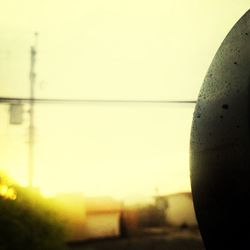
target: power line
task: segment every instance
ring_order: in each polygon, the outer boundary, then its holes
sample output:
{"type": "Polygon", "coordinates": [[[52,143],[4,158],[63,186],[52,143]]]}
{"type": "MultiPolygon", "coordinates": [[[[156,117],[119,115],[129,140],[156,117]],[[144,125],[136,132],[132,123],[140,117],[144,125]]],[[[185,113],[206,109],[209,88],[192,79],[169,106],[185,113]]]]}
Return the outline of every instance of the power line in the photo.
{"type": "Polygon", "coordinates": [[[195,104],[197,100],[164,100],[144,99],[93,99],[74,99],[48,98],[29,98],[9,97],[0,97],[0,103],[30,103],[31,101],[35,103],[48,104],[77,104],[98,103],[125,103],[144,104],[195,104]]]}

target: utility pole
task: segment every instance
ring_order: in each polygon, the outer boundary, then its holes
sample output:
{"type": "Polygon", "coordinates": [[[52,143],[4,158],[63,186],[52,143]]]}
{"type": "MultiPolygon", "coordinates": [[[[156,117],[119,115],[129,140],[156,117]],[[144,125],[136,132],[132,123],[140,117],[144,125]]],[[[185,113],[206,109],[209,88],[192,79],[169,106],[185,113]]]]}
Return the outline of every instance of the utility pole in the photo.
{"type": "Polygon", "coordinates": [[[38,33],[35,33],[34,36],[35,40],[34,45],[31,46],[30,51],[30,73],[29,77],[30,81],[30,97],[29,124],[29,138],[28,167],[28,184],[31,189],[33,186],[34,166],[34,139],[35,135],[34,118],[34,109],[35,89],[36,75],[35,71],[36,57],[37,53],[37,49],[38,33]]]}

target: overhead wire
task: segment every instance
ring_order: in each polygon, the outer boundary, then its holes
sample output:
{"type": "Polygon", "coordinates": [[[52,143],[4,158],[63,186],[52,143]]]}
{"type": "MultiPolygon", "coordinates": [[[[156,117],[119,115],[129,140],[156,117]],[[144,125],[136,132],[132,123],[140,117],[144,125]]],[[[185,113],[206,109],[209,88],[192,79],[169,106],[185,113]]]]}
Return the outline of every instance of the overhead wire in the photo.
{"type": "Polygon", "coordinates": [[[165,100],[145,99],[73,99],[53,98],[38,98],[30,99],[32,98],[12,97],[0,97],[0,103],[30,103],[31,100],[35,103],[50,104],[76,104],[97,103],[120,103],[149,104],[195,104],[197,100],[165,100]]]}

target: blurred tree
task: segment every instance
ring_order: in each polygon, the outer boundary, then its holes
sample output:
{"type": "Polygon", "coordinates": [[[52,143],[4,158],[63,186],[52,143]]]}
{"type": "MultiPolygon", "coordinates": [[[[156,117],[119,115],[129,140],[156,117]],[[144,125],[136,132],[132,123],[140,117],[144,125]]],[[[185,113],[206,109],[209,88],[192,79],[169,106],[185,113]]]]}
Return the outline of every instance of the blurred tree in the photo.
{"type": "Polygon", "coordinates": [[[9,180],[5,177],[1,176],[0,181],[0,185],[5,186],[10,190],[15,190],[15,199],[10,199],[0,194],[0,250],[22,250],[26,249],[33,250],[59,250],[66,249],[64,240],[65,235],[62,223],[56,214],[56,210],[52,207],[54,206],[44,199],[37,190],[26,189],[14,184],[10,184],[9,180]]]}

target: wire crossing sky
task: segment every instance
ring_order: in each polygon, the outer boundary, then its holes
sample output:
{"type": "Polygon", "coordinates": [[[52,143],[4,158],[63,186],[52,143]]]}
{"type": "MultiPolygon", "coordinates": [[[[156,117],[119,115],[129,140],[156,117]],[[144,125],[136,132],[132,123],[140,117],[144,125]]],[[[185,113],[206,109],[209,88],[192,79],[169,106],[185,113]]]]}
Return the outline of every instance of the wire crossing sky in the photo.
{"type": "Polygon", "coordinates": [[[185,104],[196,103],[196,101],[192,100],[142,100],[132,100],[127,99],[121,100],[123,99],[89,99],[49,99],[41,98],[43,99],[33,98],[35,99],[27,98],[19,98],[9,97],[11,98],[5,97],[0,97],[0,102],[5,103],[29,103],[32,99],[35,103],[39,103],[62,104],[74,104],[79,103],[77,104],[92,103],[132,103],[137,104],[135,103],[156,104],[179,104],[185,104]]]}

